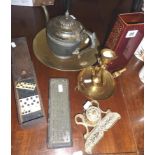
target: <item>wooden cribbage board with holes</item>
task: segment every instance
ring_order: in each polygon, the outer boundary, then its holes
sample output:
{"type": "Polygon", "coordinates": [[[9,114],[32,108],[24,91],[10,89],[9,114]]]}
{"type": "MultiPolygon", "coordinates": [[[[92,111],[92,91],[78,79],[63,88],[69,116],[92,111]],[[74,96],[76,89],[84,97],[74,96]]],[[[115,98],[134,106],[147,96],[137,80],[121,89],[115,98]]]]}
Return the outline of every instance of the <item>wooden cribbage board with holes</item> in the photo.
{"type": "Polygon", "coordinates": [[[26,127],[45,121],[45,116],[42,102],[37,83],[35,71],[32,63],[27,44],[26,38],[25,37],[21,37],[19,38],[13,39],[11,45],[12,46],[11,51],[12,65],[11,63],[12,69],[12,74],[14,87],[16,100],[19,123],[23,126],[21,127],[26,127]]]}

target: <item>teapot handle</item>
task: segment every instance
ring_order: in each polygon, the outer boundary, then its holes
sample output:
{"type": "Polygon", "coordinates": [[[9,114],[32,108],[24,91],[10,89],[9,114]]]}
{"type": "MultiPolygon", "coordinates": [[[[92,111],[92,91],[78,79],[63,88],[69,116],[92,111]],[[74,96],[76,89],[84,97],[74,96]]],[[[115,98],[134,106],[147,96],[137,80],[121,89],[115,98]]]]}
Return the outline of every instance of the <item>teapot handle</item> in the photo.
{"type": "Polygon", "coordinates": [[[47,24],[49,20],[49,14],[46,6],[45,5],[41,5],[41,6],[43,10],[45,15],[46,23],[47,24]]]}
{"type": "Polygon", "coordinates": [[[83,30],[83,33],[85,33],[90,37],[91,41],[91,48],[95,48],[96,46],[96,36],[95,32],[92,33],[86,30],[83,30]]]}
{"type": "Polygon", "coordinates": [[[98,45],[98,42],[96,36],[96,34],[94,33],[88,32],[90,31],[83,30],[82,33],[84,33],[88,35],[91,40],[91,46],[81,50],[81,49],[78,48],[77,51],[79,52],[76,52],[78,57],[78,58],[82,58],[81,57],[84,53],[88,52],[89,51],[87,50],[92,51],[88,49],[92,48],[93,49],[94,48],[95,50],[98,45]]]}

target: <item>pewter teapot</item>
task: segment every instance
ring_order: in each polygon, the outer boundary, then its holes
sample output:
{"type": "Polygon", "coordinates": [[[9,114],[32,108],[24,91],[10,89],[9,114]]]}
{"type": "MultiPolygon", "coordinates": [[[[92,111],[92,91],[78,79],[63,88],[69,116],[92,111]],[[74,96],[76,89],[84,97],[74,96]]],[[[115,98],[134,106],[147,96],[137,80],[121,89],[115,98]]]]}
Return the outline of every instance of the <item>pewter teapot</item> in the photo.
{"type": "MultiPolygon", "coordinates": [[[[56,56],[63,59],[70,58],[75,55],[81,54],[81,53],[85,51],[85,49],[92,48],[96,48],[96,37],[95,33],[92,33],[84,29],[83,25],[77,20],[76,19],[74,16],[71,15],[70,16],[68,11],[66,11],[65,15],[58,16],[53,18],[47,22],[46,32],[47,38],[47,42],[49,47],[55,56],[56,56]]],[[[48,19],[48,14],[44,7],[44,9],[47,21],[48,19]]]]}

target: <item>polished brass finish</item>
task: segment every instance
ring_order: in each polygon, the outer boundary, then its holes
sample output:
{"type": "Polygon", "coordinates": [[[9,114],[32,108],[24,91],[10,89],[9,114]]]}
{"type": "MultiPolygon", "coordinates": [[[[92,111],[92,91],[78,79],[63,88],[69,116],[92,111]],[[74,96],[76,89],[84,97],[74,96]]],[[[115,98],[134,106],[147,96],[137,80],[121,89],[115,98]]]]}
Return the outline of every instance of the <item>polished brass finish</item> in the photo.
{"type": "Polygon", "coordinates": [[[95,66],[90,66],[86,68],[85,68],[79,73],[78,78],[78,90],[83,93],[83,94],[89,98],[97,100],[100,100],[105,99],[109,97],[113,94],[115,86],[115,83],[114,78],[110,72],[106,70],[107,65],[114,59],[116,58],[116,56],[114,52],[112,50],[108,49],[105,49],[101,51],[101,56],[102,57],[98,58],[99,65],[95,66]]]}
{"type": "Polygon", "coordinates": [[[120,75],[128,69],[124,68],[122,69],[117,71],[112,74],[114,78],[116,78],[120,76],[120,75]]]}
{"type": "MultiPolygon", "coordinates": [[[[95,55],[99,52],[95,49],[97,48],[89,48],[89,41],[87,44],[83,43],[80,44],[80,48],[85,50],[81,53],[76,55],[74,55],[70,58],[66,59],[63,59],[59,58],[53,54],[53,53],[49,48],[47,42],[46,34],[46,30],[44,29],[43,29],[36,35],[33,41],[33,50],[35,55],[38,59],[41,62],[45,65],[51,68],[54,68],[59,70],[68,71],[77,71],[94,64],[97,60],[95,55]],[[87,49],[84,49],[85,48],[87,49]]],[[[97,39],[96,41],[96,45],[99,45],[99,43],[97,39]]]]}
{"type": "Polygon", "coordinates": [[[113,79],[113,77],[110,72],[107,71],[102,68],[91,66],[86,68],[81,71],[78,77],[78,87],[79,91],[86,95],[88,98],[95,99],[99,100],[108,98],[109,97],[113,94],[115,85],[115,83],[113,79]],[[89,81],[90,81],[90,83],[86,82],[89,81]]]}
{"type": "Polygon", "coordinates": [[[105,65],[107,65],[113,60],[117,58],[116,54],[115,53],[115,52],[110,49],[105,48],[103,49],[102,49],[100,53],[101,55],[100,62],[101,60],[101,65],[107,66],[105,65]]]}

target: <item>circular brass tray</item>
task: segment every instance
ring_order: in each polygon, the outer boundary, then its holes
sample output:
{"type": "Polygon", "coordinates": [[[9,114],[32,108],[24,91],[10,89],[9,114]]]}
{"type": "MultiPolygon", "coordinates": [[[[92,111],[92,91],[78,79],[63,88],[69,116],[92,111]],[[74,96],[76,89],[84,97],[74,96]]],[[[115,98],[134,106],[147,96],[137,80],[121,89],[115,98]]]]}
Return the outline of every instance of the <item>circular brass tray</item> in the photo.
{"type": "MultiPolygon", "coordinates": [[[[99,52],[95,49],[97,48],[86,48],[82,55],[81,53],[81,55],[79,59],[77,55],[72,56],[72,57],[67,59],[63,59],[56,57],[50,49],[49,49],[46,38],[46,30],[45,28],[38,32],[33,41],[33,49],[34,53],[38,60],[48,67],[53,68],[58,70],[67,71],[77,71],[82,69],[88,66],[92,65],[97,61],[96,56],[96,54],[99,52]]],[[[98,46],[98,42],[97,40],[97,44],[98,46]]]]}

